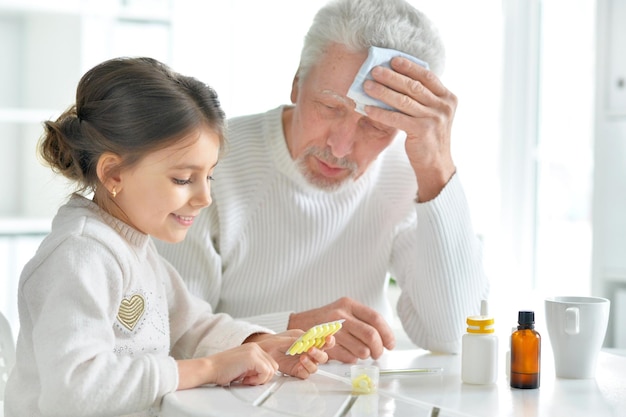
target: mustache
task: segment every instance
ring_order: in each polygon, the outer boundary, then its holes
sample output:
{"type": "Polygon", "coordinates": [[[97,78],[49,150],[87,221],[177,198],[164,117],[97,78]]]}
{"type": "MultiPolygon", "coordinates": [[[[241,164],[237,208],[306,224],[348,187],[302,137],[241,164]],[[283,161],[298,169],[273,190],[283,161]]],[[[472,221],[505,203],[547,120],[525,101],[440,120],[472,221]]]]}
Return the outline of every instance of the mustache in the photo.
{"type": "Polygon", "coordinates": [[[347,158],[338,158],[333,155],[331,149],[328,147],[321,149],[317,147],[311,147],[306,150],[305,156],[313,156],[323,161],[329,165],[340,168],[347,169],[353,172],[357,170],[357,163],[347,158]]]}

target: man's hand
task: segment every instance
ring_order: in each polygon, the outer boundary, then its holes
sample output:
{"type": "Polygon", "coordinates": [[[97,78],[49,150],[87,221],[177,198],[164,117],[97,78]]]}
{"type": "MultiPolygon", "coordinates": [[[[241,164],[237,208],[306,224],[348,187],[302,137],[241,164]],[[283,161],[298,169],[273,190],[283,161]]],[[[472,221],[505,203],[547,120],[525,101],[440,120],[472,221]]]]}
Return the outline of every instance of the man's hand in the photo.
{"type": "Polygon", "coordinates": [[[353,363],[360,359],[372,358],[377,359],[383,354],[384,348],[392,350],[395,345],[395,337],[392,330],[381,315],[372,309],[347,297],[344,297],[336,301],[320,308],[292,314],[289,321],[288,328],[293,329],[301,329],[305,331],[318,324],[344,319],[341,330],[335,333],[335,347],[327,351],[329,358],[348,363],[353,363]]]}
{"type": "Polygon", "coordinates": [[[446,88],[434,73],[405,58],[395,56],[390,63],[393,70],[378,66],[372,70],[373,81],[369,80],[364,83],[366,93],[385,102],[400,111],[389,111],[373,106],[366,106],[365,110],[369,117],[384,124],[404,131],[407,135],[405,146],[408,157],[417,177],[419,188],[419,201],[427,201],[436,197],[455,172],[455,166],[452,160],[450,144],[452,125],[457,106],[457,97],[446,88]]]}

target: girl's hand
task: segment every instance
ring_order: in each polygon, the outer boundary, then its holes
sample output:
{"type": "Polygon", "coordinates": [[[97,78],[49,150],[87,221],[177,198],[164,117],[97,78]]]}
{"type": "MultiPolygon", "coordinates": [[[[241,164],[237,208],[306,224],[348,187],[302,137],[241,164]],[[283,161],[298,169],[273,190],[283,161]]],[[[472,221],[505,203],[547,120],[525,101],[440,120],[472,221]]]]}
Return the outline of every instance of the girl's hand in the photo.
{"type": "Polygon", "coordinates": [[[245,342],[255,342],[275,360],[279,365],[279,370],[283,373],[303,379],[305,379],[317,371],[318,365],[328,362],[328,355],[324,350],[334,347],[335,343],[334,335],[326,338],[326,342],[322,349],[312,348],[306,353],[298,355],[286,355],[286,352],[289,348],[305,331],[293,329],[275,335],[265,334],[256,334],[249,337],[245,342]]]}
{"type": "Polygon", "coordinates": [[[245,344],[207,357],[177,361],[179,374],[179,390],[191,388],[206,384],[228,385],[232,382],[238,381],[246,385],[258,385],[266,383],[273,377],[279,368],[279,364],[264,350],[257,343],[245,343],[245,344]]]}

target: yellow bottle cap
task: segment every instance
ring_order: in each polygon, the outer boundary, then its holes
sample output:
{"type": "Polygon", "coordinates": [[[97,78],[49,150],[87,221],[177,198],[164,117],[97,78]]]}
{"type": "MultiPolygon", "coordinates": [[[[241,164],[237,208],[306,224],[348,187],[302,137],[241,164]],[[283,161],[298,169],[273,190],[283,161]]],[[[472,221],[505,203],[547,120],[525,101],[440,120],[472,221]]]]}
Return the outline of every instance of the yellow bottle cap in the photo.
{"type": "Polygon", "coordinates": [[[494,333],[494,318],[487,316],[469,316],[466,321],[468,326],[466,331],[469,333],[476,333],[481,334],[494,333]]]}

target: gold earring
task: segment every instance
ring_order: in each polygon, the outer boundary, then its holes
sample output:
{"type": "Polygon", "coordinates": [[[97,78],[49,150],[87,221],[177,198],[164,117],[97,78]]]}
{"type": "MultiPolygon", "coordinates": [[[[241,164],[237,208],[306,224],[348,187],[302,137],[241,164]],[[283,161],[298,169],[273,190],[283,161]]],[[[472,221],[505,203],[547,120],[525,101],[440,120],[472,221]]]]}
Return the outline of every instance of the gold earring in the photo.
{"type": "Polygon", "coordinates": [[[115,186],[111,192],[112,198],[115,198],[117,194],[117,191],[115,190],[115,186]]]}

